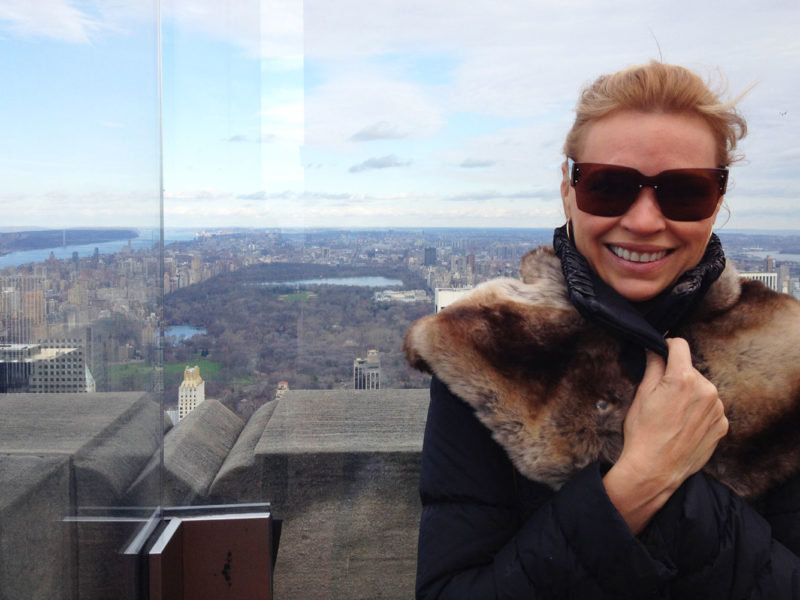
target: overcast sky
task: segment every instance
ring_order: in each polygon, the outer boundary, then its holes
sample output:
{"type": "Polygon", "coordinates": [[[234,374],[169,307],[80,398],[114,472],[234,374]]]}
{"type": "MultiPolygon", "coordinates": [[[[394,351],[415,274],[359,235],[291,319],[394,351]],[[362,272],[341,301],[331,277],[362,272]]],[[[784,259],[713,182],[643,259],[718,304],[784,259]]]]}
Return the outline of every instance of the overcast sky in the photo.
{"type": "Polygon", "coordinates": [[[0,226],[158,225],[159,115],[162,119],[164,209],[166,226],[343,227],[461,226],[552,227],[563,221],[558,190],[562,143],[580,87],[598,75],[655,58],[685,65],[728,86],[730,97],[755,85],[739,104],[751,131],[740,147],[746,158],[732,167],[732,180],[718,225],[728,228],[800,229],[800,35],[800,4],[795,0],[767,2],[668,1],[442,0],[165,0],[161,3],[163,98],[159,114],[157,35],[158,6],[144,0],[0,0],[0,123],[4,142],[0,147],[0,194],[5,216],[0,226]]]}

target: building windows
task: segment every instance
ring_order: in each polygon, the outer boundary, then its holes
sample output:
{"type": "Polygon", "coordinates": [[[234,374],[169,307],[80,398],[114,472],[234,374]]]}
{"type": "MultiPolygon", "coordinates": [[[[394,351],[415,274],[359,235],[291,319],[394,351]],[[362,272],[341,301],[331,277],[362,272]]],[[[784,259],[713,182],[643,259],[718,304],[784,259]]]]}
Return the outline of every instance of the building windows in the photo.
{"type": "Polygon", "coordinates": [[[359,390],[372,390],[381,388],[381,371],[380,356],[378,350],[369,350],[366,358],[355,358],[353,366],[353,388],[359,390]]]}

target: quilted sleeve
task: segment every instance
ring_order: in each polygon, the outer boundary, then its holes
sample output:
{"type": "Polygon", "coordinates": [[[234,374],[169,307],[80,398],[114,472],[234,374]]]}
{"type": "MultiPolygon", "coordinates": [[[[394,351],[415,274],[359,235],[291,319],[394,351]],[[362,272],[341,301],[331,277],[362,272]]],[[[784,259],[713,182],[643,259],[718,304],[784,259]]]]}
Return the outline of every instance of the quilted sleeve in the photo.
{"type": "Polygon", "coordinates": [[[800,600],[800,561],[795,553],[800,529],[800,514],[797,509],[800,502],[797,485],[783,487],[780,493],[773,495],[772,510],[781,500],[783,508],[791,506],[792,510],[763,515],[729,489],[704,473],[698,473],[687,480],[655,517],[643,535],[657,541],[674,559],[679,573],[670,586],[673,598],[699,599],[706,598],[765,600],[800,600]],[[773,529],[772,523],[779,525],[780,529],[773,529]],[[791,550],[785,543],[796,546],[791,550]]]}
{"type": "Polygon", "coordinates": [[[660,546],[648,544],[634,537],[605,494],[599,465],[589,465],[556,493],[520,478],[504,452],[466,404],[449,392],[446,386],[434,378],[422,459],[421,482],[422,514],[419,539],[417,599],[469,599],[604,598],[661,598],[676,570],[660,546]],[[536,492],[520,494],[522,488],[536,492]]]}

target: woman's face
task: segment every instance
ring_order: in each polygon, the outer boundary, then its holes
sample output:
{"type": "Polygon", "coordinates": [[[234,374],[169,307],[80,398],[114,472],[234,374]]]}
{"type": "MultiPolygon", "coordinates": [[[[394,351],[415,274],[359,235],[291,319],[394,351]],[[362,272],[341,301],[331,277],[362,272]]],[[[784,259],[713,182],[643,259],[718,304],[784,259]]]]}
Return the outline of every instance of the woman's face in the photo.
{"type": "MultiPolygon", "coordinates": [[[[561,189],[566,216],[572,223],[575,244],[597,274],[620,294],[631,301],[638,302],[649,300],[674,283],[682,273],[696,265],[703,256],[721,200],[712,216],[700,221],[676,221],[666,219],[661,212],[652,188],[644,187],[637,199],[623,215],[614,217],[595,216],[577,209],[574,188],[570,185],[565,162],[562,168],[563,179],[561,189]]],[[[655,175],[667,169],[684,168],[716,168],[716,146],[710,127],[701,119],[693,115],[620,111],[598,120],[588,128],[580,156],[572,157],[578,162],[611,164],[631,167],[646,175],[655,175]]]]}

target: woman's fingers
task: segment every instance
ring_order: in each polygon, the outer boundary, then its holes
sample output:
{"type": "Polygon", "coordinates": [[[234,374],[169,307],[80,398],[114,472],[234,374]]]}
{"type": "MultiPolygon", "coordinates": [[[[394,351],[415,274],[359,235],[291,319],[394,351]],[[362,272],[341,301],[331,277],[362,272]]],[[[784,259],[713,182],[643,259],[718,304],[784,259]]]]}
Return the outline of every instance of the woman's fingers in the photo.
{"type": "Polygon", "coordinates": [[[610,481],[616,495],[612,500],[620,507],[638,507],[628,524],[641,524],[643,517],[649,518],[685,479],[702,468],[711,456],[721,438],[726,434],[728,425],[716,387],[692,366],[689,346],[684,339],[669,339],[668,343],[669,355],[666,362],[658,355],[648,352],[645,372],[624,423],[624,446],[610,481]],[[626,490],[639,498],[625,498],[626,490]],[[623,472],[625,480],[620,485],[620,476],[623,472]]]}

